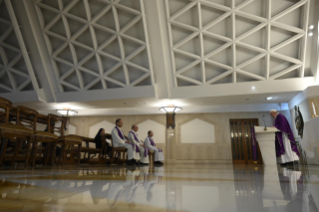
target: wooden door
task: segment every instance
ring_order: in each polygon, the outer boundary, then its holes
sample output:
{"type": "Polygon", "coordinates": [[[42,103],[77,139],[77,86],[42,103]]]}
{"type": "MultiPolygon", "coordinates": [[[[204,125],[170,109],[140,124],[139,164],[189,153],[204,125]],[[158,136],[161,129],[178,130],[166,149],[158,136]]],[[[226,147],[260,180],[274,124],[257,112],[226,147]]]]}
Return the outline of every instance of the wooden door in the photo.
{"type": "MultiPolygon", "coordinates": [[[[255,126],[258,126],[258,119],[233,119],[231,120],[230,121],[230,130],[232,149],[233,163],[246,164],[252,164],[254,163],[252,155],[252,148],[251,144],[252,140],[251,135],[251,128],[255,126]]],[[[257,159],[258,159],[257,163],[260,164],[262,163],[262,160],[259,148],[257,144],[258,149],[257,154],[257,159]]]]}

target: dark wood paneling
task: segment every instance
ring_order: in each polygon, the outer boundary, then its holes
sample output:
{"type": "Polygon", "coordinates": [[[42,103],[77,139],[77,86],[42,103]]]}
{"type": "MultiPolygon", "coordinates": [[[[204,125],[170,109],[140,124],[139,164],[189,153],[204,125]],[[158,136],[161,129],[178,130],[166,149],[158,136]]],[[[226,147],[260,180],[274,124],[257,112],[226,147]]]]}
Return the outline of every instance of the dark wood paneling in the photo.
{"type": "MultiPolygon", "coordinates": [[[[251,144],[252,140],[251,135],[251,128],[254,126],[259,126],[258,119],[231,119],[230,122],[230,127],[231,139],[232,149],[233,163],[236,164],[252,164],[257,163],[253,161],[252,154],[252,148],[251,144]]],[[[261,153],[260,155],[259,145],[258,147],[258,151],[257,155],[258,159],[257,164],[261,164],[262,162],[261,153]]]]}

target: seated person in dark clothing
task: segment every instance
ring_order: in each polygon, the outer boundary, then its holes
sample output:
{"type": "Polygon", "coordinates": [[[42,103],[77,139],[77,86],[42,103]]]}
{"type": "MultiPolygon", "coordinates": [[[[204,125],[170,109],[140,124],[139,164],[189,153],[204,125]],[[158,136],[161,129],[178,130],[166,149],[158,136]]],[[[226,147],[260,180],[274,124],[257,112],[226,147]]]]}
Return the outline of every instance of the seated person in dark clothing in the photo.
{"type": "MultiPolygon", "coordinates": [[[[107,142],[106,143],[105,149],[106,147],[106,153],[111,159],[112,153],[112,148],[109,143],[105,140],[105,141],[102,140],[102,135],[105,134],[105,130],[102,128],[101,128],[96,135],[94,139],[96,146],[97,149],[101,149],[102,148],[102,144],[104,144],[101,142],[107,142]]],[[[105,150],[101,150],[104,151],[105,151],[105,150]]]]}

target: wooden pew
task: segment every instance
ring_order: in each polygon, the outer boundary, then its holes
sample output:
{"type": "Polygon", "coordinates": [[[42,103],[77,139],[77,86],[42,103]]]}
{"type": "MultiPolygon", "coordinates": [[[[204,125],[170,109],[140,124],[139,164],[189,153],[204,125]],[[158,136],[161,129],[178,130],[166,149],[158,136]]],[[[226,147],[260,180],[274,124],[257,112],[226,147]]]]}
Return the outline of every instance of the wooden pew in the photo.
{"type": "MultiPolygon", "coordinates": [[[[82,140],[78,137],[75,135],[65,135],[65,129],[66,119],[60,116],[58,116],[54,114],[49,114],[50,123],[49,128],[49,132],[54,133],[56,133],[60,135],[55,144],[53,148],[53,152],[56,152],[55,151],[57,144],[61,145],[61,154],[59,157],[57,164],[58,166],[61,162],[62,163],[62,167],[65,163],[70,164],[79,164],[80,162],[81,156],[82,140]],[[56,126],[54,125],[59,122],[61,122],[61,126],[56,126]],[[69,153],[70,157],[66,157],[69,153]]],[[[51,163],[53,164],[55,160],[55,156],[56,155],[52,156],[52,161],[51,163]]]]}
{"type": "Polygon", "coordinates": [[[102,136],[102,140],[105,141],[105,142],[102,142],[102,148],[100,149],[90,147],[90,143],[96,144],[93,138],[85,137],[86,136],[73,135],[80,138],[86,144],[85,147],[82,146],[81,152],[84,153],[84,158],[81,159],[81,163],[96,164],[106,164],[106,163],[111,161],[111,159],[107,157],[106,151],[106,139],[112,140],[112,138],[110,134],[106,134],[102,136]],[[98,158],[95,158],[96,155],[98,155],[98,158]],[[94,155],[92,158],[91,155],[94,155]],[[87,154],[87,158],[86,156],[87,154]]]}
{"type": "Polygon", "coordinates": [[[1,142],[0,165],[1,166],[3,161],[11,161],[11,166],[15,166],[15,161],[19,161],[24,162],[25,166],[29,165],[30,153],[31,144],[33,143],[33,133],[35,129],[32,128],[36,125],[35,124],[37,116],[37,112],[32,110],[24,111],[24,108],[19,109],[19,108],[15,110],[16,114],[16,124],[11,124],[9,120],[9,115],[12,108],[12,103],[8,100],[0,98],[0,108],[6,112],[2,112],[3,117],[1,117],[0,131],[0,135],[2,142],[1,142]],[[13,151],[9,152],[7,148],[8,140],[15,138],[15,143],[13,151]],[[29,115],[33,117],[30,121],[24,122],[23,123],[24,119],[18,116],[24,112],[27,116],[29,115]],[[26,141],[24,149],[20,149],[24,141],[26,141]]]}
{"type": "MultiPolygon", "coordinates": [[[[47,144],[47,148],[37,146],[38,142],[43,143],[49,143],[53,142],[54,139],[57,139],[57,136],[51,135],[47,132],[41,131],[35,131],[33,135],[34,142],[32,145],[31,156],[28,165],[35,164],[35,162],[41,162],[44,164],[42,165],[47,165],[48,159],[51,153],[51,144],[47,144]]],[[[36,123],[35,129],[38,129],[37,125],[39,124],[43,124],[48,126],[50,122],[49,119],[50,118],[46,115],[41,114],[37,113],[36,120],[35,125],[36,123]]],[[[17,121],[17,108],[15,107],[10,108],[9,119],[12,122],[16,123],[17,121]]],[[[34,115],[30,114],[20,113],[19,116],[20,119],[30,121],[34,120],[34,115]]],[[[11,144],[15,146],[15,141],[13,140],[12,139],[11,144]]],[[[23,153],[23,152],[20,147],[19,153],[23,153]]]]}

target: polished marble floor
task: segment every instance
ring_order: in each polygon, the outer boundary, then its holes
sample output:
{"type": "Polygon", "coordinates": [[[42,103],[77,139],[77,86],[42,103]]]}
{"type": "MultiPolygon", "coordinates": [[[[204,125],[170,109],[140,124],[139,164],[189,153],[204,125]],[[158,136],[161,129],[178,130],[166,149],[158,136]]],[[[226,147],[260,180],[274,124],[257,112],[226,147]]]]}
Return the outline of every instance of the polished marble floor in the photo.
{"type": "Polygon", "coordinates": [[[319,212],[319,166],[303,166],[283,168],[279,167],[269,167],[250,165],[180,165],[166,165],[162,167],[144,167],[130,168],[121,166],[117,167],[85,166],[57,168],[38,168],[30,170],[0,170],[0,211],[22,211],[27,212],[32,211],[55,212],[66,211],[70,212],[95,211],[143,211],[147,212],[182,211],[223,212],[319,212]]]}

